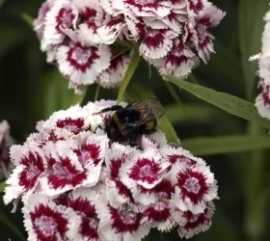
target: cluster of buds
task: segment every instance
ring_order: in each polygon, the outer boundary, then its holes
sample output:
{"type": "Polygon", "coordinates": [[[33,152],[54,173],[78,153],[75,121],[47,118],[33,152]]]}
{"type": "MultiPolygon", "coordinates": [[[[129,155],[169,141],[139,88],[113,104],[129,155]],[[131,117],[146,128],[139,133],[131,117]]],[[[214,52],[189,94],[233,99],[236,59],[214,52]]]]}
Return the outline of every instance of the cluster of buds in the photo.
{"type": "Polygon", "coordinates": [[[114,87],[120,84],[131,60],[131,56],[136,50],[148,62],[157,68],[161,74],[169,74],[181,78],[186,78],[193,68],[197,66],[200,58],[205,62],[209,61],[209,56],[213,49],[213,37],[207,30],[218,25],[225,13],[218,9],[206,0],[165,0],[161,1],[149,0],[144,1],[136,0],[47,0],[40,9],[38,17],[34,22],[34,28],[41,42],[41,49],[47,53],[47,61],[57,65],[61,73],[70,80],[69,87],[74,88],[76,92],[80,92],[80,86],[91,84],[95,82],[106,88],[114,87]],[[192,50],[197,50],[199,58],[192,50]]]}
{"type": "Polygon", "coordinates": [[[9,174],[12,167],[12,163],[10,162],[9,155],[9,150],[11,146],[13,143],[13,138],[11,137],[9,132],[10,128],[7,122],[8,121],[2,121],[0,124],[0,180],[4,179],[2,178],[7,178],[9,174]]]}
{"type": "MultiPolygon", "coordinates": [[[[102,109],[111,107],[115,101],[102,101],[89,103],[83,107],[74,106],[66,110],[53,113],[49,119],[38,123],[37,128],[38,132],[31,134],[23,145],[13,145],[10,152],[11,158],[15,168],[7,181],[7,185],[3,201],[7,204],[13,201],[16,205],[21,198],[23,202],[24,224],[29,236],[28,240],[79,240],[103,240],[114,241],[118,240],[129,241],[140,240],[148,234],[153,227],[162,232],[176,228],[180,237],[189,238],[196,234],[209,228],[214,210],[213,199],[217,198],[217,185],[213,174],[203,160],[194,156],[179,145],[168,144],[164,134],[160,131],[140,137],[140,143],[135,146],[114,142],[107,137],[105,128],[113,112],[99,113],[102,109]]],[[[126,106],[125,102],[119,105],[126,106]]]]}

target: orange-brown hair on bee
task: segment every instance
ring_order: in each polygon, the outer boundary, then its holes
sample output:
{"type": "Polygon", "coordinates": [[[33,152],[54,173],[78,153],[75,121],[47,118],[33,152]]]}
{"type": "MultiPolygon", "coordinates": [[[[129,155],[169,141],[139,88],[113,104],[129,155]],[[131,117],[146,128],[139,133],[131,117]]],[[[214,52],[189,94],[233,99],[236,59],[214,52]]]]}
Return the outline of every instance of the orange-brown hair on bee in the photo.
{"type": "Polygon", "coordinates": [[[161,104],[157,99],[152,98],[141,101],[128,104],[125,108],[119,105],[115,105],[111,107],[103,109],[96,114],[104,113],[110,111],[114,111],[114,112],[111,118],[106,124],[105,130],[109,139],[114,142],[124,142],[130,145],[136,145],[138,137],[142,135],[146,135],[151,134],[155,132],[157,127],[158,119],[164,115],[165,111],[161,104]]]}

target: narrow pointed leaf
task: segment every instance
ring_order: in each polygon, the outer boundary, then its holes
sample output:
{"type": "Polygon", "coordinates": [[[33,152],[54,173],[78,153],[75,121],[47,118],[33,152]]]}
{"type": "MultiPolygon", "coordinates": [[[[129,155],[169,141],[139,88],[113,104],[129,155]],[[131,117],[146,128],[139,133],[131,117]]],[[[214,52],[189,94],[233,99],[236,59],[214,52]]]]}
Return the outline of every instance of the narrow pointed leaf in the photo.
{"type": "Polygon", "coordinates": [[[193,153],[197,155],[207,155],[220,154],[224,154],[249,151],[257,149],[261,149],[270,148],[270,137],[266,135],[252,136],[254,135],[230,135],[232,136],[210,137],[202,137],[187,139],[182,141],[183,147],[189,150],[193,153]]]}
{"type": "Polygon", "coordinates": [[[220,111],[216,111],[216,109],[214,108],[203,105],[187,104],[180,104],[182,105],[176,104],[171,104],[173,105],[169,105],[165,106],[166,110],[166,115],[170,121],[174,124],[174,123],[193,122],[206,122],[210,120],[212,118],[220,114],[220,111]]]}
{"type": "Polygon", "coordinates": [[[197,85],[168,76],[164,77],[169,80],[181,88],[191,93],[199,98],[216,106],[229,113],[242,118],[256,123],[270,130],[270,121],[267,119],[261,117],[258,113],[253,103],[249,102],[238,97],[204,87],[197,85]]]}

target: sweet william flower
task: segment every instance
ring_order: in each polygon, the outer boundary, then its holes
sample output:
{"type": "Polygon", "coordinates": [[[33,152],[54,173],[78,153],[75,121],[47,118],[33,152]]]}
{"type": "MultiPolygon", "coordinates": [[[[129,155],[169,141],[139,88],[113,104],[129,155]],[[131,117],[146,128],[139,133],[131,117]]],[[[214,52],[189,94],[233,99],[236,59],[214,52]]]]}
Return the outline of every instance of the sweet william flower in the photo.
{"type": "Polygon", "coordinates": [[[105,198],[104,196],[105,194],[103,186],[97,186],[92,190],[85,188],[80,188],[71,192],[68,194],[62,195],[53,201],[59,206],[63,206],[67,209],[72,209],[76,214],[75,218],[78,222],[78,231],[73,233],[73,240],[95,240],[97,241],[101,239],[99,231],[99,211],[106,207],[101,206],[100,200],[105,198]]]}
{"type": "Polygon", "coordinates": [[[255,106],[257,107],[259,114],[263,117],[270,119],[270,87],[269,85],[264,82],[266,81],[261,80],[259,84],[259,87],[260,85],[262,89],[262,93],[261,93],[257,96],[255,106]]]}
{"type": "Polygon", "coordinates": [[[88,85],[96,82],[105,87],[116,87],[122,80],[123,76],[130,61],[129,50],[122,54],[123,48],[117,50],[113,49],[103,41],[101,39],[97,31],[99,27],[101,27],[108,23],[113,30],[110,34],[115,40],[121,32],[118,28],[121,24],[114,21],[100,6],[99,1],[93,0],[84,1],[78,0],[48,0],[42,5],[37,18],[34,22],[34,30],[36,31],[41,43],[41,50],[47,53],[47,61],[56,65],[62,74],[70,80],[68,88],[72,88],[79,93],[82,85],[88,85]],[[111,81],[107,78],[106,73],[111,73],[115,75],[111,81]],[[119,57],[115,60],[118,55],[119,57]]]}
{"type": "Polygon", "coordinates": [[[192,212],[188,211],[181,211],[177,209],[172,212],[172,215],[179,224],[178,230],[177,230],[180,237],[183,238],[183,237],[187,238],[187,239],[192,237],[196,234],[206,231],[211,225],[211,218],[214,212],[214,206],[212,202],[208,202],[203,212],[199,214],[193,214],[192,212]]]}
{"type": "Polygon", "coordinates": [[[41,50],[47,53],[47,61],[57,65],[61,73],[69,79],[69,87],[79,92],[82,85],[97,83],[106,88],[116,87],[120,84],[131,60],[131,56],[136,50],[148,62],[157,68],[161,74],[168,74],[185,79],[199,63],[200,58],[206,63],[209,59],[211,52],[214,52],[213,41],[214,37],[208,32],[209,28],[216,27],[226,14],[206,0],[180,0],[158,1],[149,0],[145,1],[129,0],[119,0],[115,1],[109,0],[90,0],[86,1],[76,0],[47,0],[42,6],[34,23],[34,28],[41,42],[41,50]]]}
{"type": "Polygon", "coordinates": [[[0,180],[8,177],[10,173],[10,169],[12,168],[12,162],[10,161],[9,154],[9,150],[14,141],[12,137],[10,135],[10,127],[7,121],[6,122],[5,120],[0,123],[0,180]]]}
{"type": "MultiPolygon", "coordinates": [[[[111,107],[115,101],[103,101],[91,102],[83,107],[77,105],[65,110],[55,112],[46,120],[37,123],[37,132],[30,135],[23,145],[13,145],[10,152],[15,168],[7,181],[4,198],[6,204],[14,202],[15,208],[21,198],[23,202],[24,223],[29,236],[27,240],[73,240],[138,241],[147,236],[152,228],[156,228],[162,232],[169,232],[176,227],[180,236],[188,238],[210,227],[213,210],[212,200],[217,199],[217,187],[215,178],[209,167],[201,158],[195,157],[188,151],[177,145],[168,144],[163,132],[157,131],[150,135],[144,135],[139,138],[136,145],[131,146],[127,143],[120,143],[109,139],[106,132],[106,125],[112,116],[112,112],[100,113],[102,109],[111,107]]],[[[124,107],[127,103],[118,103],[124,107]]]]}
{"type": "Polygon", "coordinates": [[[31,202],[28,201],[28,199],[24,200],[23,215],[24,213],[24,224],[26,229],[28,233],[28,240],[33,241],[37,240],[44,241],[51,240],[55,241],[66,240],[72,240],[73,233],[78,227],[78,223],[75,212],[71,209],[66,208],[60,205],[56,205],[53,201],[46,196],[38,193],[36,193],[31,196],[31,202]]]}
{"type": "Polygon", "coordinates": [[[269,66],[270,62],[270,51],[269,47],[270,33],[270,11],[265,15],[264,19],[266,23],[265,24],[264,30],[262,36],[262,42],[261,53],[254,56],[250,57],[250,60],[257,60],[258,58],[258,71],[257,73],[259,77],[259,82],[257,86],[261,88],[261,92],[257,97],[255,101],[255,105],[260,115],[263,117],[270,119],[270,70],[269,66]]]}

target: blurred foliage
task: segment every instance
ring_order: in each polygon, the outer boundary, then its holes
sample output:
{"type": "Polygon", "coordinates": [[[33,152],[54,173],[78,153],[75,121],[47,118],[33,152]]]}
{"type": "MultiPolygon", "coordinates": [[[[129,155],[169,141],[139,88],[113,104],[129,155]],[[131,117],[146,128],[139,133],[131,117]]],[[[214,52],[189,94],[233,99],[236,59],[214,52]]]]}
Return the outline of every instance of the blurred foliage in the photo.
{"type": "MultiPolygon", "coordinates": [[[[212,226],[210,230],[191,239],[197,241],[211,240],[228,241],[245,240],[256,241],[270,240],[270,232],[268,228],[269,218],[270,185],[268,176],[269,168],[269,155],[268,122],[264,120],[265,125],[253,119],[254,115],[254,107],[248,101],[253,102],[258,92],[256,88],[256,63],[248,63],[248,57],[259,52],[261,43],[261,35],[264,23],[262,18],[268,9],[269,0],[213,0],[212,2],[227,13],[226,17],[212,33],[216,37],[215,44],[216,54],[212,55],[211,60],[207,65],[201,64],[199,68],[195,70],[189,81],[216,91],[220,91],[241,99],[242,103],[248,103],[249,109],[245,109],[242,104],[238,106],[239,113],[245,114],[247,118],[240,115],[243,119],[228,113],[214,106],[209,99],[212,92],[204,93],[202,100],[190,93],[186,92],[187,88],[182,89],[169,82],[165,82],[153,69],[151,78],[149,78],[149,69],[144,61],[139,61],[139,66],[130,82],[135,88],[128,86],[124,96],[127,100],[144,98],[151,95],[156,95],[167,109],[166,120],[160,124],[168,131],[170,140],[176,140],[174,129],[183,144],[196,154],[203,155],[218,180],[220,200],[215,202],[216,208],[212,226]]],[[[71,90],[67,90],[67,81],[61,76],[56,68],[46,64],[45,55],[39,51],[39,43],[30,25],[25,19],[35,18],[42,1],[18,0],[6,1],[0,0],[0,120],[5,119],[10,123],[12,136],[16,139],[17,143],[22,143],[29,134],[35,130],[35,125],[38,120],[46,118],[55,110],[64,109],[79,100],[71,90]]],[[[0,203],[0,220],[1,240],[18,240],[21,232],[27,238],[23,225],[21,213],[11,214],[11,205],[5,207],[1,198],[0,203]]],[[[167,240],[173,241],[179,239],[176,233],[161,235],[157,232],[152,232],[148,241],[167,240]]],[[[117,91],[101,89],[98,98],[117,99],[117,91]]],[[[96,97],[97,86],[93,85],[88,88],[84,102],[93,101],[96,97]]]]}

